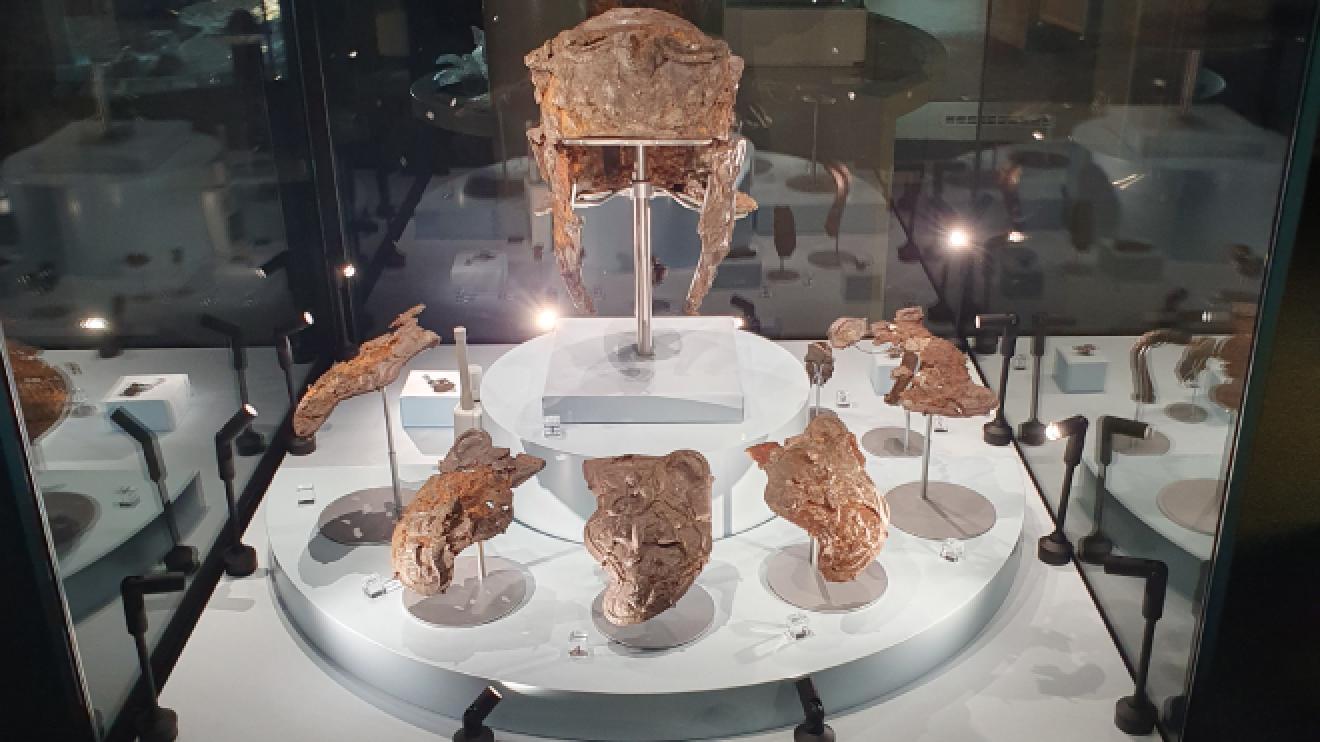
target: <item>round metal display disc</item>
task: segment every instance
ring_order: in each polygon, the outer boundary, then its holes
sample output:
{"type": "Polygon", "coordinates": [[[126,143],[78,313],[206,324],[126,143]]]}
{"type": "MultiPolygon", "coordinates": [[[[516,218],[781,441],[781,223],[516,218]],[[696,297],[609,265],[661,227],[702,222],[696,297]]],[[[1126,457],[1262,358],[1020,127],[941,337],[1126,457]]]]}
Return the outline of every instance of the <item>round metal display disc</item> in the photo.
{"type": "Polygon", "coordinates": [[[71,550],[82,536],[89,530],[99,517],[99,506],[93,498],[80,493],[64,491],[44,491],[42,495],[48,524],[57,554],[62,556],[71,550]]]}
{"type": "Polygon", "coordinates": [[[1175,402],[1166,406],[1164,411],[1167,416],[1176,421],[1191,424],[1196,424],[1206,421],[1210,415],[1204,408],[1191,402],[1175,402]]]}
{"type": "Polygon", "coordinates": [[[1205,534],[1214,534],[1219,520],[1223,481],[1218,479],[1198,478],[1179,481],[1170,484],[1163,488],[1157,496],[1157,504],[1161,512],[1173,522],[1183,527],[1205,534]]]}
{"type": "Polygon", "coordinates": [[[837,187],[833,178],[824,167],[820,167],[814,176],[809,173],[803,173],[789,177],[786,182],[787,187],[795,191],[807,193],[834,193],[837,187]]]}
{"type": "Polygon", "coordinates": [[[873,562],[853,580],[848,582],[828,582],[809,561],[810,543],[800,543],[788,546],[772,554],[763,564],[763,580],[767,587],[788,604],[809,611],[824,613],[841,613],[859,610],[875,603],[885,592],[888,586],[887,573],[879,563],[873,562]]]}
{"type": "Polygon", "coordinates": [[[884,496],[890,508],[891,523],[902,531],[921,538],[936,540],[974,538],[990,530],[996,522],[996,512],[993,504],[982,495],[966,487],[946,482],[929,482],[926,499],[921,496],[920,481],[900,485],[884,496]]]}
{"type": "Polygon", "coordinates": [[[534,579],[522,564],[500,557],[486,556],[487,573],[484,580],[478,578],[478,558],[464,557],[456,560],[453,579],[449,587],[441,594],[430,596],[424,596],[406,589],[403,596],[403,604],[407,612],[423,623],[440,627],[459,628],[478,626],[498,620],[513,613],[526,603],[534,588],[534,579]]]}
{"type": "MultiPolygon", "coordinates": [[[[393,513],[395,507],[392,486],[383,486],[364,489],[349,493],[333,501],[326,506],[318,518],[318,529],[319,533],[334,542],[349,546],[387,543],[391,541],[396,519],[393,513]]],[[[412,497],[412,492],[405,489],[402,493],[405,504],[412,497]]]]}
{"type": "Polygon", "coordinates": [[[877,457],[911,457],[920,456],[925,446],[925,436],[913,429],[907,432],[907,448],[904,450],[904,428],[898,427],[879,427],[867,431],[861,438],[861,445],[868,452],[877,457]]]}
{"type": "Polygon", "coordinates": [[[713,625],[716,611],[713,597],[701,585],[694,584],[672,608],[644,622],[628,626],[616,626],[605,618],[602,608],[604,592],[599,593],[592,604],[593,623],[600,632],[610,640],[631,648],[645,650],[664,650],[690,643],[705,634],[713,625]]]}
{"type": "Polygon", "coordinates": [[[1158,430],[1153,430],[1149,438],[1142,439],[1125,436],[1121,440],[1114,442],[1114,452],[1130,456],[1156,456],[1168,453],[1171,448],[1171,442],[1169,438],[1158,430]]]}

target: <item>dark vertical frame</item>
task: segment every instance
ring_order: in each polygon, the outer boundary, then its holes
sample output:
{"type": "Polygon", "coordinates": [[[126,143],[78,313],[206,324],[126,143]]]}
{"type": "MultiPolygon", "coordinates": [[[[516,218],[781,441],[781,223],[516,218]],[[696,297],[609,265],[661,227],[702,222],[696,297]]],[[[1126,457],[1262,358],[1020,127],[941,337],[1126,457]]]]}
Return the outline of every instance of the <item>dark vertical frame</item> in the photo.
{"type": "Polygon", "coordinates": [[[1320,287],[1320,268],[1312,249],[1293,256],[1299,239],[1314,249],[1317,218],[1304,214],[1309,203],[1313,211],[1317,195],[1306,191],[1320,115],[1320,45],[1316,44],[1317,18],[1312,10],[1303,87],[1297,105],[1287,174],[1275,224],[1275,240],[1269,259],[1238,430],[1227,478],[1227,494],[1209,575],[1201,627],[1196,640],[1183,739],[1187,742],[1264,738],[1284,740],[1314,739],[1320,731],[1320,637],[1320,582],[1314,569],[1320,542],[1320,501],[1310,468],[1320,450],[1320,404],[1315,387],[1318,355],[1314,346],[1314,294],[1320,287]]]}

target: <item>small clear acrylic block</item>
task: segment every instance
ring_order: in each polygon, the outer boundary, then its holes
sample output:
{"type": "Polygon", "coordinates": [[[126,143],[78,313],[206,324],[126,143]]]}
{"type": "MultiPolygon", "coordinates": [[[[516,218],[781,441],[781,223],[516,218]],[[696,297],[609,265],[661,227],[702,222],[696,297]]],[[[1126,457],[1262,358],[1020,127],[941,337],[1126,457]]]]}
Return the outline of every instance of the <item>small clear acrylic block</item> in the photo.
{"type": "Polygon", "coordinates": [[[126,485],[116,488],[115,493],[117,506],[123,508],[128,508],[137,506],[141,500],[141,496],[136,487],[126,485]]]}
{"type": "Polygon", "coordinates": [[[841,389],[836,391],[836,406],[840,408],[850,408],[852,404],[850,396],[846,390],[841,389]]]}
{"type": "Polygon", "coordinates": [[[966,545],[962,540],[956,539],[945,539],[940,546],[939,554],[940,558],[948,562],[955,563],[962,561],[966,553],[966,545]]]}
{"type": "Polygon", "coordinates": [[[789,638],[795,641],[805,639],[811,636],[813,632],[810,627],[808,616],[803,613],[792,613],[787,616],[786,621],[786,633],[789,638]]]}
{"type": "Polygon", "coordinates": [[[588,640],[588,635],[586,631],[580,630],[574,630],[570,632],[568,639],[568,656],[573,659],[582,659],[590,656],[590,650],[587,644],[588,640]]]}
{"type": "Polygon", "coordinates": [[[315,505],[315,486],[312,484],[301,484],[296,486],[296,503],[300,506],[315,505]]]}
{"type": "Polygon", "coordinates": [[[543,418],[543,435],[548,438],[559,438],[563,437],[564,433],[559,415],[545,415],[543,418]]]}
{"type": "Polygon", "coordinates": [[[372,574],[365,578],[362,585],[363,594],[369,599],[377,599],[402,588],[402,584],[397,578],[391,577],[387,577],[377,574],[372,574]]]}

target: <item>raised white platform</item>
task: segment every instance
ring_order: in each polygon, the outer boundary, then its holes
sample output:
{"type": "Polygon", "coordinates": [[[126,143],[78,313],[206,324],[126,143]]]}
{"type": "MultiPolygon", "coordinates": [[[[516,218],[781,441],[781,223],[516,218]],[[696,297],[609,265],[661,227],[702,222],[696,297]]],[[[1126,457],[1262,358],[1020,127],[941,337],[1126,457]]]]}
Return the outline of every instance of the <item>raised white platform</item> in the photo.
{"type": "Polygon", "coordinates": [[[608,318],[563,318],[549,336],[551,343],[548,371],[544,376],[542,407],[544,415],[558,415],[563,423],[733,423],[743,420],[745,405],[733,320],[726,317],[656,317],[653,321],[653,356],[643,358],[636,351],[636,319],[629,317],[608,318]]]}
{"type": "MultiPolygon", "coordinates": [[[[640,740],[719,737],[785,725],[800,717],[790,681],[809,673],[833,709],[851,708],[885,695],[929,672],[963,647],[995,614],[1011,586],[1023,524],[1023,478],[1015,459],[998,451],[937,461],[941,477],[975,486],[993,501],[1001,517],[991,532],[967,542],[967,557],[957,564],[941,560],[937,543],[911,537],[894,529],[878,560],[889,577],[889,590],[875,605],[849,614],[811,614],[812,637],[794,642],[785,636],[786,616],[798,610],[779,600],[761,581],[766,559],[784,546],[804,541],[803,531],[779,519],[715,544],[711,561],[697,582],[716,599],[716,624],[698,640],[672,651],[641,653],[608,643],[593,625],[590,604],[605,582],[601,571],[582,546],[540,534],[517,523],[488,543],[488,553],[523,564],[532,575],[535,588],[523,608],[505,619],[474,628],[440,629],[418,622],[403,608],[403,590],[369,600],[360,589],[366,575],[390,573],[388,544],[346,548],[318,536],[315,525],[322,506],[345,491],[387,482],[385,467],[283,468],[271,484],[265,507],[274,588],[291,621],[319,651],[354,677],[412,705],[455,717],[486,684],[496,683],[506,691],[499,718],[501,728],[568,739],[640,740]],[[590,658],[570,659],[568,638],[572,631],[587,631],[590,658]],[[317,503],[299,507],[296,495],[312,485],[317,503]]],[[[918,461],[868,460],[872,477],[884,483],[917,476],[918,461]]],[[[404,470],[405,479],[420,479],[427,467],[404,470]]],[[[515,495],[516,510],[528,498],[521,489],[515,495]]]]}
{"type": "MultiPolygon", "coordinates": [[[[728,318],[716,318],[736,350],[738,380],[746,398],[741,419],[735,422],[691,424],[657,423],[605,423],[575,424],[564,419],[560,438],[545,435],[539,391],[551,384],[551,348],[557,340],[551,335],[540,336],[513,348],[488,367],[483,382],[484,426],[498,445],[544,458],[547,467],[522,489],[517,508],[517,520],[533,529],[565,540],[580,541],[585,520],[595,511],[596,500],[584,481],[581,464],[588,459],[629,453],[663,455],[682,448],[698,450],[708,459],[715,481],[713,493],[713,530],[718,539],[768,521],[772,514],[762,499],[766,478],[745,452],[746,447],[769,440],[781,440],[805,428],[809,387],[800,359],[776,344],[754,334],[733,330],[728,318]]],[[[700,387],[705,360],[683,372],[688,383],[700,387]]],[[[709,340],[698,338],[681,341],[699,347],[709,340]]],[[[657,332],[657,347],[665,333],[657,332]]]]}

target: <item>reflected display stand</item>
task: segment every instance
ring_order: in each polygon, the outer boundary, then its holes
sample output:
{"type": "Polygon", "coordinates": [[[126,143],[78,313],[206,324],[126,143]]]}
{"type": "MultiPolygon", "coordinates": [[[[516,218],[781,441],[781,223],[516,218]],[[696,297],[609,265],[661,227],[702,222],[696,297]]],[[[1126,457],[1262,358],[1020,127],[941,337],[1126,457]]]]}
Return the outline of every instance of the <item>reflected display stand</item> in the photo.
{"type": "Polygon", "coordinates": [[[618,626],[607,620],[603,612],[604,591],[597,595],[591,606],[593,624],[602,634],[612,641],[632,649],[654,651],[670,649],[690,643],[700,638],[713,626],[716,613],[715,602],[710,593],[698,584],[693,584],[673,607],[654,617],[640,623],[626,626],[618,626]]]}
{"type": "Polygon", "coordinates": [[[774,553],[765,561],[762,576],[767,587],[784,602],[805,610],[821,613],[846,613],[870,606],[882,597],[888,586],[888,577],[884,568],[874,560],[853,580],[845,582],[832,582],[825,579],[818,567],[819,544],[814,539],[806,543],[792,544],[774,553]]]}
{"type": "Polygon", "coordinates": [[[1174,482],[1164,487],[1157,496],[1156,501],[1161,512],[1174,523],[1190,530],[1213,536],[1218,525],[1220,513],[1223,502],[1224,481],[1220,479],[1198,478],[1174,482]]]}
{"type": "Polygon", "coordinates": [[[496,621],[513,613],[525,604],[534,590],[534,581],[530,573],[522,564],[504,558],[485,556],[484,542],[476,542],[477,556],[456,559],[451,583],[445,591],[437,595],[425,596],[406,589],[403,596],[403,605],[408,614],[428,625],[449,628],[473,627],[496,621]]]}
{"type": "Polygon", "coordinates": [[[318,520],[318,532],[329,540],[348,546],[390,543],[396,523],[403,510],[403,490],[399,476],[391,409],[386,391],[384,387],[378,390],[383,406],[388,457],[392,484],[388,487],[371,487],[352,492],[333,501],[325,507],[318,520]]]}
{"type": "Polygon", "coordinates": [[[981,494],[967,487],[947,482],[929,482],[930,441],[934,416],[926,414],[925,446],[923,450],[921,481],[900,485],[891,490],[885,497],[890,507],[892,524],[908,534],[929,540],[968,539],[984,534],[994,526],[997,516],[994,505],[981,494]]]}

